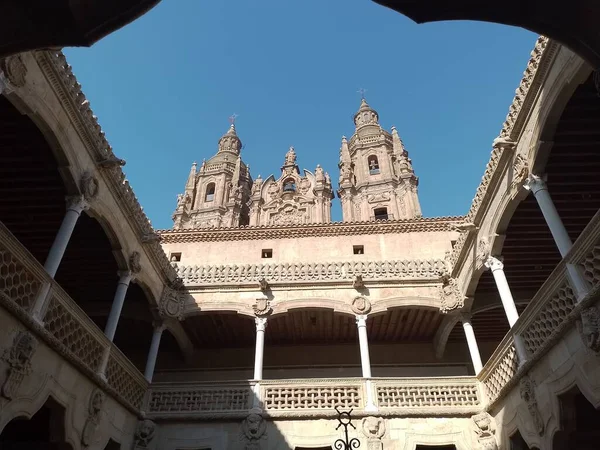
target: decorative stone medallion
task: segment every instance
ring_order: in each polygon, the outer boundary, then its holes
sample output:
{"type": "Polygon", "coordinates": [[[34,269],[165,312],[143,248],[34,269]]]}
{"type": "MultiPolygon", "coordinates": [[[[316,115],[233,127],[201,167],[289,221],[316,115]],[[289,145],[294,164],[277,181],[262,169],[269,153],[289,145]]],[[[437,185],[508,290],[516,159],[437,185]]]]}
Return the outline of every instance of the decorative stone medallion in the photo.
{"type": "Polygon", "coordinates": [[[366,297],[362,296],[358,296],[353,299],[351,306],[353,312],[358,315],[364,315],[369,313],[371,309],[371,303],[366,297]]]}
{"type": "Polygon", "coordinates": [[[13,340],[12,346],[6,350],[2,358],[8,365],[0,392],[2,396],[10,400],[14,398],[17,394],[18,389],[23,380],[31,371],[31,360],[37,348],[37,341],[32,334],[26,331],[18,331],[13,340]]]}
{"type": "Polygon", "coordinates": [[[82,176],[80,183],[80,188],[83,195],[86,201],[90,201],[94,199],[98,195],[99,189],[99,183],[97,179],[89,172],[85,172],[82,176]]]}
{"type": "Polygon", "coordinates": [[[464,296],[461,294],[457,284],[454,278],[448,278],[439,289],[439,293],[441,300],[440,313],[446,314],[452,311],[460,309],[464,306],[464,296]]]}
{"type": "Polygon", "coordinates": [[[253,307],[254,314],[258,316],[262,316],[270,314],[272,311],[269,300],[265,298],[259,298],[255,300],[253,307]]]}
{"type": "Polygon", "coordinates": [[[92,443],[100,423],[101,413],[105,400],[105,395],[103,391],[97,389],[92,392],[90,397],[88,409],[88,415],[81,436],[81,442],[83,447],[89,447],[92,443]]]}
{"type": "Polygon", "coordinates": [[[535,390],[535,386],[534,381],[527,375],[520,380],[520,396],[525,402],[530,415],[532,417],[536,430],[541,437],[543,435],[545,427],[541,414],[538,407],[535,390]]]}
{"type": "Polygon", "coordinates": [[[141,270],[141,265],[140,261],[141,257],[140,253],[136,251],[133,251],[129,259],[129,269],[130,267],[131,272],[135,274],[140,272],[141,270]]]}
{"type": "Polygon", "coordinates": [[[153,440],[155,435],[156,427],[155,423],[148,419],[143,420],[138,423],[134,437],[133,450],[144,450],[149,448],[152,440],[153,440]]]}
{"type": "Polygon", "coordinates": [[[242,439],[246,442],[245,446],[245,450],[260,450],[260,441],[266,434],[266,422],[262,416],[261,410],[257,408],[253,408],[248,415],[242,422],[241,428],[242,432],[242,439]]]}
{"type": "Polygon", "coordinates": [[[584,343],[588,349],[595,353],[600,353],[600,312],[596,306],[591,306],[581,311],[581,319],[577,321],[577,328],[584,343]]]}
{"type": "Polygon", "coordinates": [[[0,61],[0,68],[12,86],[17,87],[23,87],[25,84],[25,78],[27,73],[27,69],[20,55],[14,55],[5,58],[0,61]]]}
{"type": "Polygon", "coordinates": [[[183,320],[183,306],[184,300],[181,295],[179,291],[168,287],[165,287],[159,306],[159,314],[161,317],[174,318],[179,320],[183,320]]]}

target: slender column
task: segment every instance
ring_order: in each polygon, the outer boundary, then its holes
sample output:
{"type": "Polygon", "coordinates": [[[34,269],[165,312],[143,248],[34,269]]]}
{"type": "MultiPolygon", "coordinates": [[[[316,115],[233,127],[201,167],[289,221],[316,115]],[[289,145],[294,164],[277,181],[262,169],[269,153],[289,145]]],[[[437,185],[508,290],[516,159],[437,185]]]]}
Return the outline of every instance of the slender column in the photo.
{"type": "Polygon", "coordinates": [[[485,263],[485,266],[491,270],[508,320],[510,327],[512,328],[519,316],[503,269],[504,265],[497,257],[490,256],[485,263]]]}
{"type": "MultiPolygon", "coordinates": [[[[526,182],[524,187],[532,192],[537,202],[562,257],[564,258],[572,247],[572,242],[551,198],[545,181],[539,176],[531,174],[526,182]]],[[[589,286],[577,268],[572,264],[566,264],[567,272],[578,301],[585,297],[589,291],[589,286]]]]}
{"type": "Polygon", "coordinates": [[[477,376],[482,369],[482,363],[478,346],[475,336],[473,328],[471,322],[471,316],[466,314],[461,315],[461,319],[472,361],[475,372],[477,376]]]}
{"type": "Polygon", "coordinates": [[[105,334],[112,343],[116,331],[121,312],[129,285],[133,277],[132,271],[118,271],[119,279],[115,295],[112,304],[110,312],[105,329],[105,334]]]}
{"type": "Polygon", "coordinates": [[[156,323],[154,327],[151,343],[147,359],[144,375],[148,382],[152,382],[155,367],[162,334],[166,327],[163,323],[156,323]]]}
{"type": "Polygon", "coordinates": [[[356,318],[356,323],[358,328],[358,332],[360,351],[362,371],[362,378],[371,378],[371,370],[369,352],[367,332],[366,325],[367,315],[357,315],[356,318]]]}
{"type": "Polygon", "coordinates": [[[57,234],[45,262],[44,268],[53,279],[57,271],[77,221],[83,211],[87,206],[83,196],[67,198],[67,210],[57,234]]]}
{"type": "Polygon", "coordinates": [[[256,338],[255,357],[254,376],[254,380],[262,380],[263,372],[264,341],[264,337],[265,331],[267,324],[267,317],[255,317],[256,329],[256,338]]]}

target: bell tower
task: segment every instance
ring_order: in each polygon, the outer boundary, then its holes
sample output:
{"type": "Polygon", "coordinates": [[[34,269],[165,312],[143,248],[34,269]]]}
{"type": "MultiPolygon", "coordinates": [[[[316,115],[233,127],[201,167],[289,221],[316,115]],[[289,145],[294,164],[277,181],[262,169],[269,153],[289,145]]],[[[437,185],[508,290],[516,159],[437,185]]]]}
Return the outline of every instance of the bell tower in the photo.
{"type": "Polygon", "coordinates": [[[392,127],[391,133],[383,129],[379,123],[378,113],[370,107],[363,96],[358,112],[354,116],[355,131],[349,141],[343,136],[340,151],[340,174],[338,194],[342,202],[343,222],[360,221],[409,219],[422,216],[417,191],[418,179],[415,175],[411,162],[396,129],[392,127]]]}
{"type": "Polygon", "coordinates": [[[173,229],[189,228],[232,227],[247,225],[249,220],[247,204],[252,184],[252,180],[248,168],[241,159],[242,142],[237,135],[233,119],[229,129],[219,140],[217,153],[207,161],[203,161],[198,171],[197,164],[193,163],[183,194],[178,195],[177,208],[173,216],[174,224],[173,229]]]}

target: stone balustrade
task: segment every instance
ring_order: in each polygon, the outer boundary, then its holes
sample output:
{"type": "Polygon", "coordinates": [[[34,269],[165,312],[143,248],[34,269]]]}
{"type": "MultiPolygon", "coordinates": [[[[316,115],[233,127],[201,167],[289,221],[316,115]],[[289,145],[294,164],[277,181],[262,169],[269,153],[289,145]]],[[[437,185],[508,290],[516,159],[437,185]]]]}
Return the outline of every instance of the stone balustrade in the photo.
{"type": "Polygon", "coordinates": [[[120,402],[129,409],[136,412],[140,409],[148,384],[141,373],[134,366],[106,337],[102,331],[61,287],[58,283],[49,277],[42,266],[21,244],[0,221],[0,305],[18,318],[52,348],[110,393],[120,402]],[[41,318],[42,325],[32,317],[31,311],[38,295],[49,285],[47,306],[41,318]],[[98,373],[103,353],[107,347],[111,347],[106,373],[106,381],[99,377],[98,373]]]}
{"type": "Polygon", "coordinates": [[[439,416],[477,413],[483,409],[477,378],[473,377],[443,377],[439,378],[374,378],[369,380],[360,378],[267,380],[253,382],[155,383],[151,385],[145,409],[148,418],[168,420],[174,419],[244,417],[253,406],[261,404],[266,415],[273,418],[314,417],[332,417],[336,415],[335,408],[352,409],[357,416],[363,416],[371,413],[365,410],[369,388],[374,397],[380,415],[406,416],[420,414],[439,416]]]}
{"type": "Polygon", "coordinates": [[[503,397],[534,364],[551,349],[554,344],[580,319],[581,311],[594,302],[600,289],[600,210],[580,235],[569,252],[556,267],[532,299],[511,330],[497,348],[482,370],[478,377],[483,384],[488,407],[503,397]],[[573,265],[583,276],[589,286],[589,293],[583,298],[577,299],[569,280],[567,265],[573,265]],[[514,336],[520,336],[527,352],[527,360],[520,367],[514,345],[514,336]]]}
{"type": "Polygon", "coordinates": [[[196,286],[216,284],[221,285],[238,285],[246,283],[255,285],[263,278],[271,284],[275,283],[330,282],[352,282],[356,276],[361,275],[365,281],[432,280],[439,280],[446,270],[446,263],[442,260],[388,260],[386,261],[354,261],[323,263],[284,263],[235,265],[189,266],[178,265],[176,269],[179,276],[187,286],[196,286]]]}

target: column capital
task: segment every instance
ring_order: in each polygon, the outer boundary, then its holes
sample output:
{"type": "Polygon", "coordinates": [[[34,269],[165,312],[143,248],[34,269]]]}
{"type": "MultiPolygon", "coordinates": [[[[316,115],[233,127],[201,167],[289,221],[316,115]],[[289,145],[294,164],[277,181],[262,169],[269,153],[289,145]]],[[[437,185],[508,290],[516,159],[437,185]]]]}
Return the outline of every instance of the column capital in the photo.
{"type": "Polygon", "coordinates": [[[66,206],[67,210],[71,210],[79,214],[83,211],[89,208],[89,204],[82,195],[76,195],[74,196],[70,196],[66,197],[66,206]]]}
{"type": "Polygon", "coordinates": [[[366,315],[356,315],[356,323],[358,327],[366,327],[366,323],[368,316],[366,315]]]}
{"type": "Polygon", "coordinates": [[[119,277],[119,283],[125,284],[129,284],[129,282],[133,279],[134,275],[130,270],[120,270],[116,273],[119,277]]]}
{"type": "Polygon", "coordinates": [[[467,323],[471,323],[472,318],[472,314],[469,312],[462,312],[459,317],[460,317],[460,320],[463,324],[464,326],[465,322],[467,323]]]}
{"type": "Polygon", "coordinates": [[[259,331],[265,331],[267,324],[267,317],[255,317],[255,321],[257,333],[259,331]]]}
{"type": "Polygon", "coordinates": [[[547,190],[547,186],[543,176],[539,176],[534,174],[530,174],[528,178],[525,180],[524,187],[527,190],[531,191],[535,195],[541,190],[547,190]]]}
{"type": "Polygon", "coordinates": [[[164,321],[156,320],[152,322],[153,327],[153,331],[162,333],[167,327],[165,322],[164,321]]]}
{"type": "Polygon", "coordinates": [[[497,270],[503,270],[504,266],[503,263],[500,258],[492,256],[489,256],[485,262],[484,265],[493,272],[497,270]]]}

